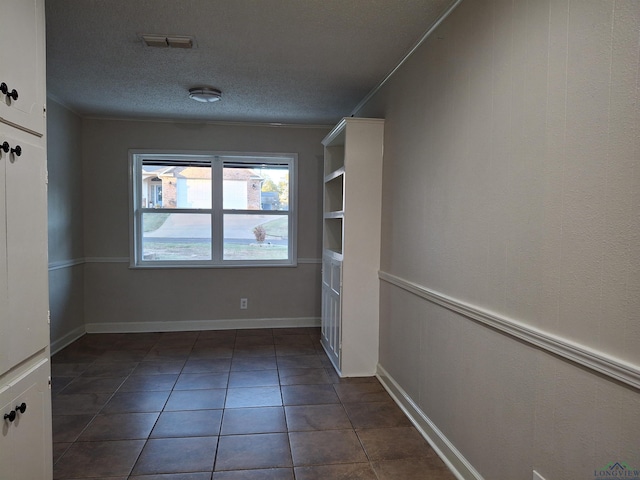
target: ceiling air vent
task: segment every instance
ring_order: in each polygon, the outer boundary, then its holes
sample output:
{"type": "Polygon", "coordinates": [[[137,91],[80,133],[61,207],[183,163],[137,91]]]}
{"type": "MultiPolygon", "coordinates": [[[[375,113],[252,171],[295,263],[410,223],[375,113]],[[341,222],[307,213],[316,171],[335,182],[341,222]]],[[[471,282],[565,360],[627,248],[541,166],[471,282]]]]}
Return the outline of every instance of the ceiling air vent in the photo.
{"type": "Polygon", "coordinates": [[[142,34],[141,37],[145,45],[149,47],[172,48],[177,48],[190,49],[194,47],[194,37],[190,36],[169,35],[153,34],[142,34]]]}

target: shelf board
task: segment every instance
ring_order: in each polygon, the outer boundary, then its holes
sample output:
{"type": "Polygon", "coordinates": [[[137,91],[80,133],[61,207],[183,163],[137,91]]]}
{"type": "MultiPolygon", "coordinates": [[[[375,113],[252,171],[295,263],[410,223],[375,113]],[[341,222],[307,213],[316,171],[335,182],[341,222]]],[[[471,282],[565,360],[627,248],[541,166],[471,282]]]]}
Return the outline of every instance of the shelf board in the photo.
{"type": "Polygon", "coordinates": [[[327,258],[329,258],[340,261],[343,261],[343,254],[344,253],[333,250],[325,248],[323,251],[323,256],[327,258]]]}
{"type": "Polygon", "coordinates": [[[339,176],[344,174],[345,172],[344,165],[336,170],[330,173],[324,177],[324,183],[327,183],[339,176]]]}
{"type": "Polygon", "coordinates": [[[344,217],[344,211],[335,211],[331,212],[325,212],[324,214],[324,218],[327,219],[331,219],[336,218],[343,219],[344,217]]]}

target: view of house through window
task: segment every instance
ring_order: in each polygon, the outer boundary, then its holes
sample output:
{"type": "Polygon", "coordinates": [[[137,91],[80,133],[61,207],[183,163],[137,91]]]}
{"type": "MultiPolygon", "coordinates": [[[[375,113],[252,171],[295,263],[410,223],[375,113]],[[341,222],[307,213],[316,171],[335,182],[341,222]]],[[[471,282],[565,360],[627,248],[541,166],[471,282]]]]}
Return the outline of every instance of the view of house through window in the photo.
{"type": "Polygon", "coordinates": [[[271,155],[206,154],[170,154],[160,153],[131,153],[133,213],[132,266],[193,265],[290,265],[295,263],[294,227],[295,223],[293,179],[295,170],[295,155],[271,155]]]}

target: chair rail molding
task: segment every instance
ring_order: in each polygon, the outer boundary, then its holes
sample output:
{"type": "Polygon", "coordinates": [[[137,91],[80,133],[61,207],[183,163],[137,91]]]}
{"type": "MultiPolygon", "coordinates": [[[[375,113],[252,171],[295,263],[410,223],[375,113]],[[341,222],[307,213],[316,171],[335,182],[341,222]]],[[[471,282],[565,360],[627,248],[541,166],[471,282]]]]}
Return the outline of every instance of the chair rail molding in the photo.
{"type": "Polygon", "coordinates": [[[515,320],[486,310],[430,289],[418,284],[383,271],[379,271],[379,279],[429,301],[459,314],[469,319],[535,346],[553,354],[640,390],[640,366],[612,357],[605,352],[601,352],[524,324],[515,320]]]}

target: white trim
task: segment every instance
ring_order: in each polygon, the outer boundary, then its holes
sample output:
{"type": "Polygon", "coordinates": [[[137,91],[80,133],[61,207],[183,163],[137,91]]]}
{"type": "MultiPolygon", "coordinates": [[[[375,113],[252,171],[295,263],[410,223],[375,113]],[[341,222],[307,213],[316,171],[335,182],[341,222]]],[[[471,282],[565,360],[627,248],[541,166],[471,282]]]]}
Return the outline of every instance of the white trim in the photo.
{"type": "MultiPolygon", "coordinates": [[[[385,120],[381,118],[352,117],[343,117],[327,135],[321,142],[326,147],[330,147],[332,143],[339,135],[343,133],[345,126],[349,124],[384,124],[385,120]]],[[[341,167],[335,171],[330,173],[327,177],[330,177],[335,174],[336,176],[344,173],[344,167],[341,167]]],[[[326,177],[324,181],[327,181],[326,177]]]]}
{"type": "Polygon", "coordinates": [[[413,400],[380,364],[378,364],[376,377],[413,424],[451,471],[458,480],[483,480],[483,478],[445,435],[439,430],[435,424],[417,405],[413,400]]]}
{"type": "Polygon", "coordinates": [[[323,129],[330,130],[335,125],[331,124],[301,124],[270,122],[245,122],[223,121],[202,120],[198,119],[193,120],[179,119],[144,117],[138,117],[134,118],[90,115],[86,115],[81,118],[92,120],[101,121],[141,122],[148,123],[190,124],[222,126],[245,127],[289,128],[304,129],[323,129]]]}
{"type": "Polygon", "coordinates": [[[297,263],[300,264],[320,264],[322,263],[322,259],[320,258],[298,258],[297,263]]]}
{"type": "Polygon", "coordinates": [[[125,322],[103,323],[86,323],[85,328],[87,333],[120,333],[153,332],[190,331],[236,329],[271,328],[314,327],[320,327],[320,317],[293,317],[291,318],[272,318],[201,320],[169,321],[165,322],[125,322]]]}
{"type": "Polygon", "coordinates": [[[51,342],[50,349],[51,355],[53,355],[72,343],[81,337],[86,333],[85,326],[83,325],[72,330],[66,334],[62,337],[51,342]]]}
{"type": "Polygon", "coordinates": [[[130,268],[169,268],[292,267],[297,265],[297,241],[298,191],[297,182],[298,154],[294,153],[181,150],[130,149],[128,153],[129,159],[129,218],[130,268]],[[142,206],[143,168],[148,156],[154,161],[172,161],[178,164],[193,160],[198,160],[211,169],[211,205],[207,208],[192,209],[182,207],[178,208],[160,207],[152,210],[142,206]],[[150,212],[186,214],[196,213],[208,216],[211,220],[211,258],[198,260],[179,259],[173,260],[153,260],[143,258],[143,237],[142,226],[143,214],[150,212]],[[276,165],[280,167],[285,165],[289,176],[289,204],[286,210],[271,211],[261,210],[239,210],[225,207],[223,199],[224,183],[224,171],[226,164],[231,166],[241,164],[247,167],[276,165]],[[287,218],[288,227],[287,246],[287,259],[225,259],[223,253],[224,239],[224,218],[228,215],[282,216],[287,218]]]}
{"type": "MultiPolygon", "coordinates": [[[[130,261],[128,257],[84,257],[86,258],[81,258],[51,262],[48,267],[49,271],[60,269],[69,268],[77,265],[81,265],[87,263],[129,263],[130,261]]],[[[297,264],[321,264],[322,260],[319,258],[297,258],[297,264]]]]}
{"type": "Polygon", "coordinates": [[[28,128],[24,126],[17,123],[15,123],[3,117],[0,117],[0,123],[3,123],[9,126],[38,137],[43,137],[43,133],[28,128]]]}
{"type": "Polygon", "coordinates": [[[640,390],[640,366],[615,358],[604,352],[598,351],[563,338],[521,323],[515,320],[483,309],[479,307],[445,295],[420,285],[385,272],[379,271],[379,279],[466,317],[479,323],[526,342],[539,348],[631,386],[640,390]]]}
{"type": "Polygon", "coordinates": [[[356,106],[352,111],[350,116],[356,116],[357,114],[372,97],[384,86],[395,73],[409,58],[426,40],[433,32],[453,11],[463,0],[456,0],[427,30],[419,40],[390,72],[384,77],[382,81],[375,86],[356,106]]]}
{"type": "Polygon", "coordinates": [[[48,270],[51,271],[60,269],[69,268],[77,265],[81,265],[85,263],[85,258],[77,258],[75,259],[64,260],[58,261],[50,262],[48,266],[48,270]]]}

